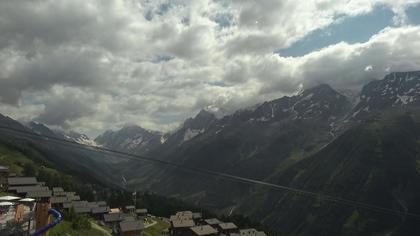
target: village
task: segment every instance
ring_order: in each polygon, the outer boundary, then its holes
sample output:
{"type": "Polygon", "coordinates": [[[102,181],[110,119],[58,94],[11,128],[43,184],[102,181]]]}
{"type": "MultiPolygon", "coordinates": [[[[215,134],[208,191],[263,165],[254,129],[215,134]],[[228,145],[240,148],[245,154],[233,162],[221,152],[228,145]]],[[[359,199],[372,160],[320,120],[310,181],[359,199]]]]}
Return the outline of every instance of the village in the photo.
{"type": "Polygon", "coordinates": [[[220,235],[229,236],[267,236],[264,232],[258,231],[254,229],[241,229],[232,222],[223,222],[215,218],[208,219],[204,218],[202,213],[189,211],[181,211],[167,218],[154,216],[148,212],[148,209],[142,208],[138,208],[134,205],[121,206],[117,208],[112,208],[104,201],[89,202],[84,200],[75,192],[68,192],[60,186],[50,188],[43,182],[37,181],[36,177],[27,176],[23,177],[19,177],[5,166],[0,166],[0,235],[29,235],[47,225],[51,219],[48,215],[48,211],[51,207],[64,214],[84,215],[95,221],[94,226],[103,231],[103,235],[112,235],[133,236],[142,235],[147,236],[152,235],[193,236],[216,236],[220,235]],[[160,227],[157,233],[153,234],[144,231],[158,224],[158,221],[163,222],[166,227],[160,227]]]}

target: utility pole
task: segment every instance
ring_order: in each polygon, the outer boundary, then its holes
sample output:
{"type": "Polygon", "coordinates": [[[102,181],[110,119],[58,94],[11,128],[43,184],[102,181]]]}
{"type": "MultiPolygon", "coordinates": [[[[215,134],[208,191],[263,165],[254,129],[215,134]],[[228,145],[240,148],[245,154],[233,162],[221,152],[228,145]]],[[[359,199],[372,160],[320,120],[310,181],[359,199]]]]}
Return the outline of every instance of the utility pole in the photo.
{"type": "Polygon", "coordinates": [[[137,190],[135,188],[135,190],[132,195],[133,195],[133,200],[134,204],[133,204],[135,208],[136,209],[137,209],[136,198],[137,194],[137,190]]]}

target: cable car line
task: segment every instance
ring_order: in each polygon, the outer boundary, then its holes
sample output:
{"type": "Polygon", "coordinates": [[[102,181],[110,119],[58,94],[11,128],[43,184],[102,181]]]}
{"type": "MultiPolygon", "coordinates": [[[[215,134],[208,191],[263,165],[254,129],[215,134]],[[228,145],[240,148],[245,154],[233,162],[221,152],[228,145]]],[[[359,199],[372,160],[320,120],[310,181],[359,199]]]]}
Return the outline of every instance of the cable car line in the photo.
{"type": "Polygon", "coordinates": [[[138,155],[96,146],[91,146],[73,141],[63,139],[56,137],[44,135],[10,127],[0,126],[0,129],[14,133],[22,134],[27,136],[43,138],[46,141],[58,143],[79,148],[87,151],[118,154],[122,158],[124,158],[136,161],[147,161],[169,166],[193,172],[199,174],[204,174],[214,176],[216,176],[238,182],[254,185],[258,185],[277,190],[281,190],[303,195],[329,202],[362,208],[386,214],[389,214],[397,216],[408,216],[420,219],[420,214],[383,207],[376,205],[347,199],[326,194],[322,194],[306,190],[285,186],[259,180],[237,176],[221,172],[188,166],[167,161],[138,155]]]}

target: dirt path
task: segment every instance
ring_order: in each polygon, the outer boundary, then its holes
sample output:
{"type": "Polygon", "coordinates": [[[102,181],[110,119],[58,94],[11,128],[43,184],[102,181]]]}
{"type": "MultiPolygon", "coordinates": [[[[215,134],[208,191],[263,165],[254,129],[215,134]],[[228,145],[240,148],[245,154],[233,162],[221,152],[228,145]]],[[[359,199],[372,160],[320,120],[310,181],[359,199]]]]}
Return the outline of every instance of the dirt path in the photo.
{"type": "Polygon", "coordinates": [[[111,234],[101,227],[95,223],[93,222],[91,222],[91,224],[92,228],[96,229],[102,232],[104,236],[112,236],[111,234]]]}

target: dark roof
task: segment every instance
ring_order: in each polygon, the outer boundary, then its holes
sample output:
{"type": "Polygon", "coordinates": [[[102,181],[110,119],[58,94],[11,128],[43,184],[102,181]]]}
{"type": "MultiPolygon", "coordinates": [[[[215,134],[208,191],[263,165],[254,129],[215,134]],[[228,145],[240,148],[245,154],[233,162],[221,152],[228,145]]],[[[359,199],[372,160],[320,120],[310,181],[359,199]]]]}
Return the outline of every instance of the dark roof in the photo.
{"type": "Polygon", "coordinates": [[[91,208],[89,207],[81,206],[83,207],[74,207],[75,214],[76,213],[89,213],[91,212],[91,208]]]}
{"type": "Polygon", "coordinates": [[[4,166],[0,166],[0,173],[8,173],[9,171],[9,167],[4,166]]]}
{"type": "Polygon", "coordinates": [[[99,206],[107,206],[107,203],[104,201],[98,201],[97,204],[99,206]]]}
{"type": "Polygon", "coordinates": [[[21,193],[36,192],[45,191],[49,191],[49,188],[48,187],[34,186],[17,186],[19,187],[15,187],[17,188],[15,189],[17,193],[21,193]]]}
{"type": "Polygon", "coordinates": [[[53,191],[54,193],[57,192],[64,192],[64,189],[61,187],[53,187],[53,191]]]}
{"type": "Polygon", "coordinates": [[[133,216],[129,215],[125,215],[124,217],[124,221],[135,221],[135,218],[133,216]]]}
{"type": "Polygon", "coordinates": [[[66,196],[73,201],[80,201],[80,196],[76,195],[72,196],[66,196]]]}
{"type": "Polygon", "coordinates": [[[63,206],[64,208],[79,207],[87,206],[87,201],[71,201],[73,202],[68,202],[63,204],[63,206]]]}
{"type": "Polygon", "coordinates": [[[61,196],[53,196],[52,198],[51,196],[50,202],[53,204],[58,204],[71,202],[67,197],[61,196]]]}
{"type": "Polygon", "coordinates": [[[148,210],[146,209],[137,209],[136,212],[138,214],[147,214],[148,212],[148,210]]]}
{"type": "Polygon", "coordinates": [[[103,206],[99,207],[92,208],[92,211],[91,209],[92,214],[96,214],[107,213],[111,210],[110,209],[108,206],[102,207],[103,206]]]}
{"type": "Polygon", "coordinates": [[[35,177],[11,177],[9,178],[8,179],[8,184],[9,186],[16,185],[36,185],[37,183],[37,181],[35,177]]]}
{"type": "Polygon", "coordinates": [[[108,213],[110,214],[105,214],[104,217],[104,221],[107,222],[118,222],[123,220],[124,218],[123,214],[121,213],[108,213]]]}
{"type": "Polygon", "coordinates": [[[256,229],[250,228],[252,229],[246,229],[240,230],[240,235],[247,236],[268,236],[262,231],[257,231],[256,229]]]}
{"type": "Polygon", "coordinates": [[[77,193],[74,192],[66,192],[66,196],[73,196],[77,193]]]}
{"type": "Polygon", "coordinates": [[[221,223],[222,223],[222,222],[215,218],[211,218],[213,219],[206,219],[205,222],[206,223],[209,225],[217,225],[221,223]]]}
{"type": "Polygon", "coordinates": [[[56,196],[61,196],[66,197],[67,196],[66,192],[53,192],[53,195],[56,196]]]}
{"type": "Polygon", "coordinates": [[[201,219],[202,218],[202,214],[197,212],[195,213],[193,213],[193,219],[201,219]]]}
{"type": "Polygon", "coordinates": [[[193,220],[173,220],[175,221],[171,221],[173,229],[174,228],[186,228],[193,227],[195,224],[193,220]]]}
{"type": "Polygon", "coordinates": [[[218,233],[218,231],[209,225],[202,225],[200,226],[192,227],[191,230],[196,235],[202,236],[207,235],[213,235],[218,233]]]}
{"type": "Polygon", "coordinates": [[[52,192],[50,191],[36,191],[32,192],[28,192],[26,195],[27,198],[48,198],[52,196],[52,192]]]}
{"type": "Polygon", "coordinates": [[[223,230],[234,230],[239,228],[234,224],[235,223],[229,222],[227,223],[223,223],[219,224],[219,227],[223,230]]]}
{"type": "Polygon", "coordinates": [[[123,232],[136,231],[140,231],[144,229],[144,226],[143,221],[123,221],[119,223],[121,231],[123,232]]]}

